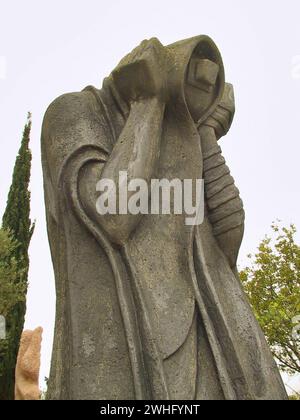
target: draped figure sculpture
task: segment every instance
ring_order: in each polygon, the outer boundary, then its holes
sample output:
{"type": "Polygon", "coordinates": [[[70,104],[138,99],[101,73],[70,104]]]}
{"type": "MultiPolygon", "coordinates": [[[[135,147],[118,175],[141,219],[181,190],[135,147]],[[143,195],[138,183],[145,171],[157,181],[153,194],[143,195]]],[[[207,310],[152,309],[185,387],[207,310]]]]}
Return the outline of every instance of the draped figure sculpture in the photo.
{"type": "Polygon", "coordinates": [[[244,209],[238,190],[222,155],[218,141],[229,130],[234,114],[233,86],[226,84],[221,56],[213,41],[208,36],[199,36],[164,47],[156,38],[145,41],[122,60],[100,89],[89,86],[81,92],[65,94],[54,101],[45,114],[42,133],[42,156],[48,232],[56,281],[56,321],[52,361],[48,392],[48,399],[185,399],[189,400],[214,399],[286,399],[286,393],[278,371],[262,332],[248,303],[239,281],[236,264],[244,228],[244,209]],[[100,179],[109,179],[117,183],[120,171],[127,172],[128,180],[141,179],[150,184],[151,179],[184,180],[204,179],[204,221],[198,225],[186,225],[184,214],[98,214],[96,204],[99,194],[95,185],[100,179]]]}

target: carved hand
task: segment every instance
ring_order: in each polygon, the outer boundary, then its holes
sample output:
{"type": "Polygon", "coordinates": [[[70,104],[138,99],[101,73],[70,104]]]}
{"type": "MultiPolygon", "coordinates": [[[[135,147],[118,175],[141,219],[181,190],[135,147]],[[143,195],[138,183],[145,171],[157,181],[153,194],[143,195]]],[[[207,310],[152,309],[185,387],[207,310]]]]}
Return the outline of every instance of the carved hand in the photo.
{"type": "Polygon", "coordinates": [[[235,106],[233,86],[226,82],[223,96],[221,101],[212,115],[210,115],[203,125],[214,129],[217,140],[219,140],[222,136],[226,135],[230,128],[233,120],[235,110],[235,106]]]}
{"type": "Polygon", "coordinates": [[[166,99],[166,77],[167,73],[166,71],[167,55],[164,46],[155,38],[141,42],[143,43],[122,60],[116,69],[112,74],[113,80],[120,94],[125,101],[129,103],[153,97],[158,97],[163,103],[166,99]]]}

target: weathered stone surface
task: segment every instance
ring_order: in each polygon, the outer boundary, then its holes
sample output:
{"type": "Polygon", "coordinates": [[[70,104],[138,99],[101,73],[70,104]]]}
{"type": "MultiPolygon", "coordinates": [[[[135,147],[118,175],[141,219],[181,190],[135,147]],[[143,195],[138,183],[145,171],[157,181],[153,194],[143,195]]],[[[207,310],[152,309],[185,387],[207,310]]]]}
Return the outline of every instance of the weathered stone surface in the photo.
{"type": "MultiPolygon", "coordinates": [[[[66,94],[57,99],[49,106],[44,119],[42,135],[42,151],[48,231],[56,279],[57,305],[55,335],[48,398],[53,399],[286,399],[286,394],[278,370],[241,287],[235,266],[244,228],[244,214],[243,205],[217,141],[228,132],[234,115],[234,98],[232,85],[226,84],[221,54],[208,36],[200,36],[164,47],[156,38],[144,42],[124,58],[99,90],[90,86],[81,92],[66,94]],[[149,185],[153,179],[205,180],[205,221],[199,226],[187,226],[184,214],[99,214],[96,205],[98,197],[95,184],[100,180],[108,179],[118,184],[120,170],[127,173],[128,181],[142,179],[149,185]]],[[[131,191],[127,199],[134,197],[131,191]]],[[[148,195],[142,198],[151,201],[148,195]]]]}
{"type": "Polygon", "coordinates": [[[40,360],[40,356],[42,336],[43,329],[39,327],[32,331],[28,330],[23,331],[21,338],[19,351],[17,361],[15,377],[15,400],[39,400],[40,398],[39,380],[40,360]]]}

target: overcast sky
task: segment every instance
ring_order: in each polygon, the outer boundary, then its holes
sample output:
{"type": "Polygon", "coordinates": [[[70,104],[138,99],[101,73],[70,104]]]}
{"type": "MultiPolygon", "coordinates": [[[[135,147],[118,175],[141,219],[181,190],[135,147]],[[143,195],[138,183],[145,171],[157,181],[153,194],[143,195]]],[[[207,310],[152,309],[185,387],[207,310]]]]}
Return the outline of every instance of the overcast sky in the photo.
{"type": "MultiPolygon", "coordinates": [[[[31,263],[26,328],[34,328],[40,325],[44,328],[41,377],[48,376],[51,353],[55,308],[54,280],[46,232],[40,158],[40,132],[44,112],[54,98],[66,92],[78,91],[90,84],[100,87],[104,77],[108,75],[121,58],[144,39],[157,36],[164,45],[199,34],[209,34],[220,48],[224,61],[227,80],[235,85],[236,115],[231,131],[221,142],[224,154],[239,187],[246,209],[246,232],[240,255],[240,265],[246,264],[246,254],[254,251],[259,242],[269,230],[271,222],[279,217],[286,225],[292,222],[300,228],[299,172],[300,74],[300,2],[296,0],[275,1],[271,0],[150,0],[97,0],[46,0],[6,1],[0,0],[0,179],[0,215],[4,209],[14,163],[27,113],[31,111],[33,115],[33,125],[31,143],[33,158],[31,190],[32,194],[32,218],[36,220],[36,227],[30,250],[31,263]]],[[[293,378],[292,386],[300,388],[299,380],[293,378]]]]}

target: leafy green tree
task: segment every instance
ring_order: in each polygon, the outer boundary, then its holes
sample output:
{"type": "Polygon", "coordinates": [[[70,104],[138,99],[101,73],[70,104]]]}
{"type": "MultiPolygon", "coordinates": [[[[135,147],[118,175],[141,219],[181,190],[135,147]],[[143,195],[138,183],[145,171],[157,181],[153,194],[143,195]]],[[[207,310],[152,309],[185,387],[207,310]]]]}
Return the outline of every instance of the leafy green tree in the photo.
{"type": "MultiPolygon", "coordinates": [[[[29,264],[28,250],[34,227],[31,222],[30,215],[30,195],[29,186],[31,171],[31,165],[32,155],[29,147],[31,127],[32,126],[31,115],[29,112],[27,122],[24,128],[22,140],[18,155],[16,159],[13,175],[12,183],[10,189],[8,197],[7,204],[2,220],[3,228],[11,231],[15,239],[18,241],[19,245],[14,252],[16,259],[23,267],[28,268],[29,264]]],[[[24,274],[26,278],[26,271],[24,274]]]]}
{"type": "Polygon", "coordinates": [[[17,262],[13,255],[16,250],[18,245],[10,233],[0,228],[0,313],[6,318],[10,311],[19,301],[24,301],[25,283],[19,282],[19,278],[22,277],[22,271],[19,271],[17,262]]]}
{"type": "Polygon", "coordinates": [[[3,229],[10,232],[14,240],[16,245],[11,248],[11,257],[15,263],[15,268],[18,275],[13,281],[17,291],[19,287],[23,288],[23,299],[18,300],[7,315],[7,334],[8,334],[6,355],[1,359],[0,376],[0,400],[10,400],[14,399],[15,368],[21,334],[23,330],[26,307],[26,298],[28,279],[29,259],[28,250],[34,227],[31,222],[30,217],[30,196],[29,187],[31,168],[31,162],[32,156],[29,147],[31,127],[31,115],[29,114],[24,130],[20,149],[15,164],[12,181],[8,197],[7,204],[3,218],[2,225],[3,229]]]}
{"type": "Polygon", "coordinates": [[[242,282],[247,295],[270,346],[273,354],[278,363],[281,370],[290,374],[300,373],[300,342],[296,324],[297,318],[300,314],[300,246],[296,244],[295,239],[296,229],[294,225],[287,228],[273,224],[274,239],[267,237],[260,243],[257,254],[253,256],[249,255],[251,265],[240,273],[242,282]]]}
{"type": "MultiPolygon", "coordinates": [[[[4,318],[6,320],[12,309],[19,303],[24,301],[26,286],[24,283],[19,281],[20,277],[22,276],[22,272],[19,271],[16,259],[13,255],[18,245],[7,231],[0,229],[0,313],[4,318]]],[[[0,378],[5,374],[5,366],[3,362],[7,360],[7,355],[9,339],[9,334],[7,334],[6,338],[0,340],[0,378]]]]}

